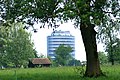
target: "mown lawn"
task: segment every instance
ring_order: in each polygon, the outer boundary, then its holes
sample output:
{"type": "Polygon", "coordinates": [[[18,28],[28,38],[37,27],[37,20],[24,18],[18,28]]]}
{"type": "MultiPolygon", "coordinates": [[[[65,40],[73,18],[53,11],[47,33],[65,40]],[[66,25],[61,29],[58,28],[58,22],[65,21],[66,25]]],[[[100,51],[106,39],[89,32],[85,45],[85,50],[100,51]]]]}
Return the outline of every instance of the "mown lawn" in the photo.
{"type": "Polygon", "coordinates": [[[80,74],[75,72],[75,67],[60,67],[52,68],[54,67],[48,68],[36,68],[20,69],[10,69],[0,70],[0,80],[120,80],[120,66],[102,66],[103,73],[104,72],[107,76],[107,77],[91,78],[84,78],[79,75],[80,74]]]}

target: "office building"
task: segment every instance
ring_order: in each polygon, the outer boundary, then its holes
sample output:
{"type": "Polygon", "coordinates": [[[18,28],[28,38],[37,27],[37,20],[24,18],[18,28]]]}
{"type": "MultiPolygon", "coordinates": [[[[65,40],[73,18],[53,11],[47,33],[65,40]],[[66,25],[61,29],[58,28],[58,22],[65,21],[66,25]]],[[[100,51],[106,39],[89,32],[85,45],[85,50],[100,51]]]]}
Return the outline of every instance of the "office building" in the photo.
{"type": "Polygon", "coordinates": [[[56,30],[52,32],[50,36],[47,37],[47,56],[51,57],[51,59],[54,59],[55,58],[55,54],[54,54],[57,47],[59,47],[60,44],[68,45],[72,47],[73,51],[71,54],[74,59],[75,57],[75,37],[71,35],[69,31],[63,31],[59,30],[59,31],[56,30]]]}

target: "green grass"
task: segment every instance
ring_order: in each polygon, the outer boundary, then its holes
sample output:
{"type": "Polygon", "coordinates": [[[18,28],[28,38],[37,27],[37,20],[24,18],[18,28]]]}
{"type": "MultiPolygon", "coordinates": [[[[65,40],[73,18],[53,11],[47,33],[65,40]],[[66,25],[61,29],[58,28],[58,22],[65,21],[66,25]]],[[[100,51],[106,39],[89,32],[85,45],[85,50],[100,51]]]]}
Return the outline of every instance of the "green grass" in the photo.
{"type": "Polygon", "coordinates": [[[91,78],[85,78],[81,77],[78,73],[75,72],[75,68],[73,67],[64,67],[48,68],[36,68],[20,69],[10,69],[0,70],[0,80],[120,80],[120,66],[102,66],[103,73],[104,72],[107,76],[107,77],[91,78]]]}

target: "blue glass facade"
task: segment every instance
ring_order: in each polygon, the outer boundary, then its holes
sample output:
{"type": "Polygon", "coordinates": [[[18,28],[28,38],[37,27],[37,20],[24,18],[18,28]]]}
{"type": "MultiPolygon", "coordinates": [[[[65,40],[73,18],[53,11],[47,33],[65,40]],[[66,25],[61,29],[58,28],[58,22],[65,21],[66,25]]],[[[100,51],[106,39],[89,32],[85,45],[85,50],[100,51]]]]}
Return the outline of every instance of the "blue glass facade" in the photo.
{"type": "Polygon", "coordinates": [[[71,35],[69,31],[60,31],[62,30],[56,31],[57,30],[53,31],[51,35],[47,37],[47,56],[51,57],[53,60],[55,58],[54,55],[55,57],[54,53],[57,47],[59,47],[60,44],[68,45],[72,47],[73,51],[71,54],[74,59],[75,57],[75,37],[71,35]]]}

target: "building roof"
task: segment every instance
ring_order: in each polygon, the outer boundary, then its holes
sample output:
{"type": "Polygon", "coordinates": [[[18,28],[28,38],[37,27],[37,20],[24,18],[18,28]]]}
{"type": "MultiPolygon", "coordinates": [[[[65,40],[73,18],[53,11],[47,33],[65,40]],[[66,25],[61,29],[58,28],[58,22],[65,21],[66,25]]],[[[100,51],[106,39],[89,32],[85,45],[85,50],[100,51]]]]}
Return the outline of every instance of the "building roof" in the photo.
{"type": "Polygon", "coordinates": [[[70,31],[63,31],[59,30],[59,31],[56,30],[52,32],[51,36],[72,36],[70,33],[70,31]]]}
{"type": "Polygon", "coordinates": [[[51,64],[51,61],[47,58],[32,58],[31,61],[33,64],[51,64]]]}

